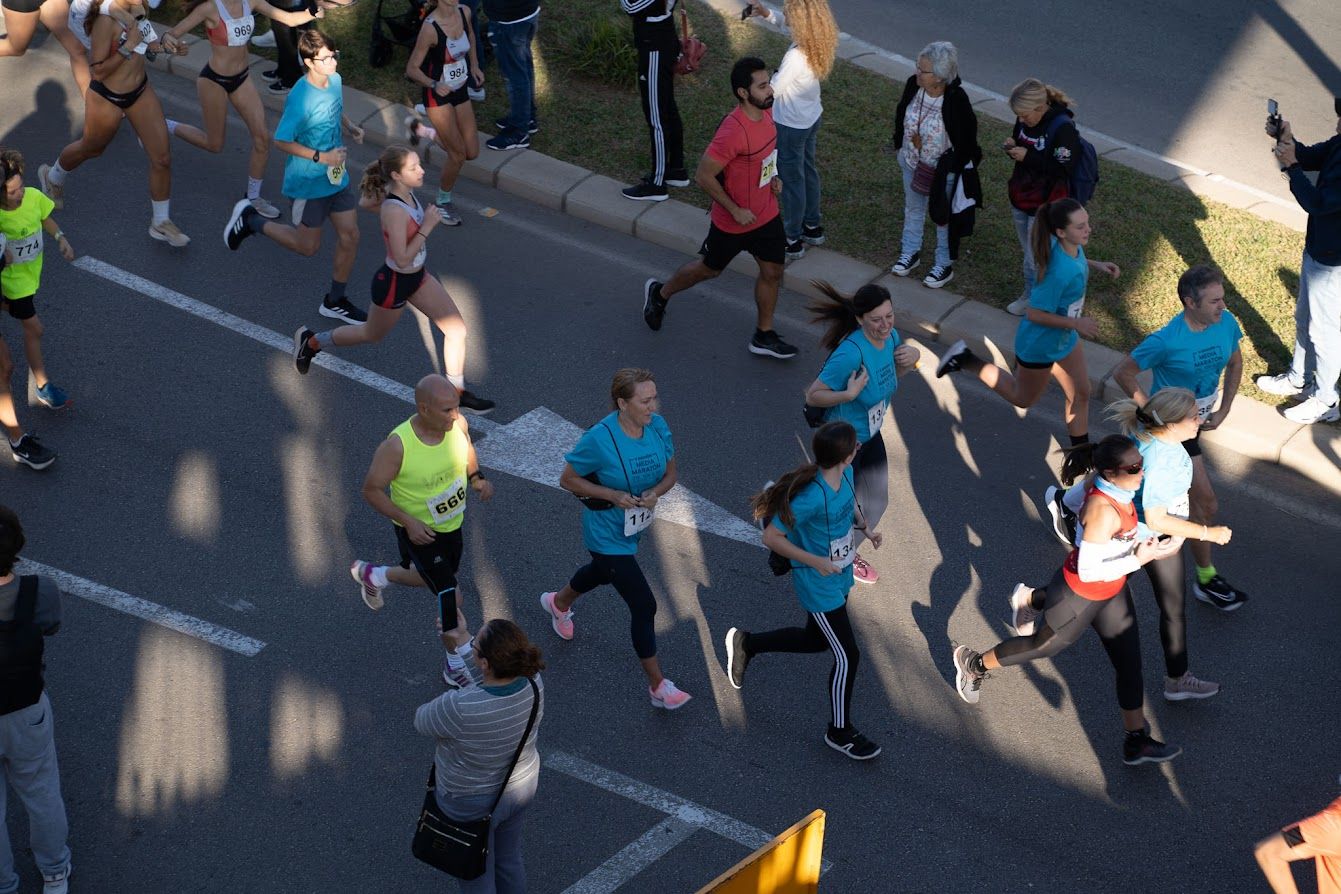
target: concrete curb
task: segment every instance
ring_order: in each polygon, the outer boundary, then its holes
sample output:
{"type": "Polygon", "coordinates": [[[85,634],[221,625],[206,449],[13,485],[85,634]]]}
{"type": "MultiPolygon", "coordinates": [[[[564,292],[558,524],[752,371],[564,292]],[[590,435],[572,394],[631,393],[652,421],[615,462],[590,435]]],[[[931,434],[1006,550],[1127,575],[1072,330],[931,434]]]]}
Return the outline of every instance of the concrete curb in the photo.
{"type": "MultiPolygon", "coordinates": [[[[481,156],[464,164],[464,177],[576,217],[691,256],[696,253],[707,230],[704,210],[672,199],[657,203],[634,203],[621,196],[622,183],[532,150],[494,151],[481,146],[481,156]]],[[[910,278],[895,277],[880,268],[830,250],[810,248],[804,257],[787,265],[784,286],[812,298],[817,295],[810,280],[823,279],[848,292],[873,281],[891,290],[899,327],[929,341],[949,345],[961,337],[993,356],[1008,359],[1018,319],[1000,310],[946,291],[927,288],[910,278]]],[[[1218,430],[1203,434],[1203,442],[1253,459],[1283,465],[1341,497],[1341,427],[1328,425],[1303,426],[1287,421],[1275,408],[1239,395],[1229,420],[1218,430]]],[[[365,130],[365,141],[380,146],[408,140],[403,121],[413,110],[346,86],[343,93],[346,115],[365,130]]],[[[1084,343],[1094,399],[1102,403],[1125,397],[1110,377],[1123,355],[1100,344],[1084,343]]],[[[208,56],[178,57],[158,68],[180,77],[194,79],[208,56]]],[[[755,270],[752,260],[738,256],[731,268],[748,275],[755,270]]],[[[262,92],[263,102],[271,109],[282,110],[284,97],[262,92]]],[[[252,67],[257,77],[269,61],[253,55],[252,67]]]]}

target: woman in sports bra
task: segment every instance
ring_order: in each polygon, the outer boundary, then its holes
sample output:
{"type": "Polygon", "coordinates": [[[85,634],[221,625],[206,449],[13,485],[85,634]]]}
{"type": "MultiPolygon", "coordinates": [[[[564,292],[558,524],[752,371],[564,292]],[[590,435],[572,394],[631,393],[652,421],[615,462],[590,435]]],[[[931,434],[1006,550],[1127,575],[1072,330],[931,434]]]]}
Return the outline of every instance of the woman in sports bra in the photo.
{"type": "MultiPolygon", "coordinates": [[[[439,191],[435,201],[445,225],[456,226],[463,222],[452,206],[452,190],[465,161],[476,158],[479,150],[476,121],[473,107],[469,100],[468,87],[482,88],[484,76],[478,61],[470,10],[456,0],[429,0],[430,11],[423,24],[405,70],[406,77],[422,87],[422,104],[431,123],[436,142],[447,154],[441,170],[439,191]]],[[[412,130],[420,125],[410,121],[412,130]]]]}
{"type": "Polygon", "coordinates": [[[283,24],[298,26],[322,17],[324,11],[289,11],[278,9],[265,0],[193,0],[184,19],[163,36],[163,46],[169,52],[184,54],[187,48],[181,38],[202,23],[211,48],[211,57],[198,75],[197,88],[204,120],[204,129],[167,119],[169,133],[196,147],[212,153],[220,153],[224,145],[228,104],[230,100],[252,137],[246,197],[261,216],[273,220],[280,216],[280,210],[261,196],[261,186],[272,140],[259,94],[248,76],[250,60],[248,46],[255,25],[254,14],[259,13],[283,24]]]}
{"type": "MultiPolygon", "coordinates": [[[[1124,726],[1123,761],[1129,765],[1170,760],[1182,751],[1151,738],[1146,728],[1138,625],[1127,580],[1129,574],[1169,552],[1154,536],[1139,538],[1135,496],[1142,483],[1145,465],[1135,442],[1123,435],[1110,435],[1097,445],[1084,444],[1069,450],[1063,473],[1077,478],[1087,470],[1097,471],[1081,512],[1085,532],[1079,547],[1072,550],[1043,592],[1041,623],[1031,634],[1013,637],[982,653],[958,644],[953,651],[957,693],[966,703],[977,704],[982,682],[991,670],[1053,657],[1077,641],[1090,626],[1096,630],[1116,672],[1116,688],[1124,726]]],[[[1010,604],[1038,602],[1035,589],[1018,583],[1010,604]]]]}
{"type": "Polygon", "coordinates": [[[63,149],[54,165],[41,165],[38,174],[43,189],[58,209],[63,207],[65,181],[68,174],[87,161],[100,156],[119,130],[122,120],[128,120],[139,139],[149,163],[149,190],[152,208],[150,237],[181,248],[191,241],[169,218],[171,183],[171,156],[168,133],[162,107],[146,75],[146,51],[158,51],[162,47],[141,3],[132,0],[113,0],[113,5],[138,23],[138,28],[129,28],[94,5],[84,23],[91,41],[90,68],[93,79],[86,94],[84,131],[80,138],[63,149]]]}
{"type": "Polygon", "coordinates": [[[464,388],[464,371],[467,329],[459,310],[439,279],[426,271],[427,237],[441,221],[436,206],[423,206],[413,192],[422,187],[425,172],[416,153],[408,147],[392,145],[366,170],[360,185],[361,203],[368,210],[378,210],[386,249],[385,262],[373,277],[368,321],[318,333],[301,326],[294,336],[294,359],[298,372],[305,375],[315,354],[330,347],[378,343],[394,328],[407,302],[425,314],[443,334],[445,375],[460,393],[460,407],[464,411],[482,415],[491,412],[496,404],[464,388]]]}
{"type": "Polygon", "coordinates": [[[0,57],[20,57],[25,55],[40,22],[68,53],[73,76],[80,95],[86,94],[90,81],[90,69],[84,47],[69,26],[70,7],[67,0],[0,0],[0,10],[3,14],[4,36],[0,36],[0,57]]]}

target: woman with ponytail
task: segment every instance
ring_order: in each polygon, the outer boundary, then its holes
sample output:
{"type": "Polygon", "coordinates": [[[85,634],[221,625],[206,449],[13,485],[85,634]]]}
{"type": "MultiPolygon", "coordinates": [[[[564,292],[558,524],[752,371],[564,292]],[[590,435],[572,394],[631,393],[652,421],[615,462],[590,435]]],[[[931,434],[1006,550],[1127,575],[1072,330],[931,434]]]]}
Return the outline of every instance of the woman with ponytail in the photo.
{"type": "Polygon", "coordinates": [[[756,656],[767,652],[816,653],[831,650],[836,661],[828,679],[832,716],[825,738],[826,744],[856,761],[875,758],[882,749],[853,727],[850,716],[852,690],[860,654],[847,611],[847,599],[853,583],[852,565],[857,531],[865,533],[877,549],[883,542],[880,533],[873,531],[856,500],[851,467],[858,450],[857,431],[846,421],[831,421],[819,428],[811,441],[815,460],[790,472],[752,498],[753,515],[764,527],[763,544],[791,564],[794,589],[807,615],[806,625],[753,634],[734,626],[726,633],[727,671],[731,686],[741,689],[747,664],[756,656]]]}
{"type": "Polygon", "coordinates": [[[482,415],[491,412],[496,404],[466,389],[464,375],[467,329],[459,310],[437,277],[426,273],[427,237],[442,220],[437,206],[423,206],[413,192],[422,186],[425,173],[417,153],[408,147],[393,145],[384,150],[379,159],[367,168],[360,185],[361,205],[379,213],[387,258],[372,279],[368,321],[318,333],[301,326],[294,336],[294,361],[299,374],[306,374],[315,355],[328,347],[378,343],[392,330],[407,303],[424,313],[444,335],[443,355],[446,377],[459,392],[461,410],[482,415]]]}
{"type": "MultiPolygon", "coordinates": [[[[826,421],[843,420],[854,427],[860,447],[852,466],[857,503],[871,527],[878,525],[888,504],[888,466],[886,450],[880,430],[901,376],[916,366],[919,355],[917,349],[903,344],[894,328],[895,316],[888,289],[868,283],[850,297],[843,295],[827,282],[812,282],[824,296],[809,306],[813,321],[827,326],[821,345],[831,352],[818,376],[806,391],[806,405],[822,410],[826,421]]],[[[877,572],[856,550],[865,536],[859,531],[854,542],[853,572],[855,580],[870,584],[880,579],[877,572]]]]}
{"type": "Polygon", "coordinates": [[[1072,550],[1045,589],[1017,583],[1010,604],[1041,606],[1042,623],[1031,632],[1018,614],[1014,619],[1018,634],[981,654],[964,645],[956,645],[953,654],[957,693],[966,703],[977,704],[983,680],[995,669],[1053,657],[1077,641],[1088,627],[1094,627],[1116,672],[1116,688],[1124,726],[1123,761],[1129,765],[1170,760],[1182,751],[1152,738],[1146,730],[1139,636],[1127,575],[1169,552],[1152,536],[1139,538],[1134,498],[1142,482],[1144,464],[1137,446],[1126,435],[1110,435],[1096,445],[1085,443],[1069,449],[1064,472],[1075,477],[1087,470],[1095,472],[1082,512],[1084,535],[1079,546],[1072,550]]]}
{"type": "Polygon", "coordinates": [[[1091,232],[1088,212],[1076,200],[1065,198],[1040,206],[1030,242],[1039,279],[1031,291],[1029,309],[1017,329],[1015,348],[1017,367],[1014,374],[975,356],[961,339],[951,346],[938,364],[937,377],[963,369],[974,373],[979,380],[1015,406],[1025,410],[1038,402],[1052,377],[1056,379],[1065,396],[1064,415],[1072,446],[1088,441],[1089,374],[1080,337],[1093,339],[1099,334],[1098,322],[1083,314],[1088,275],[1092,269],[1116,278],[1121,270],[1112,262],[1088,260],[1084,250],[1091,232]]]}

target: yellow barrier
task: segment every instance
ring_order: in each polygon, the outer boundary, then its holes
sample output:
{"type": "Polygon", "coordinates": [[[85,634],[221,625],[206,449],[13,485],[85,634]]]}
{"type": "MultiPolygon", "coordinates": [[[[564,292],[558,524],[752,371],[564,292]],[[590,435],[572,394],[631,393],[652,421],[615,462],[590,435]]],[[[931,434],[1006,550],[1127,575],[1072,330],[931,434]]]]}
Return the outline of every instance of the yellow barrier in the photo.
{"type": "Polygon", "coordinates": [[[817,809],[700,890],[697,894],[815,894],[818,890],[825,823],[825,812],[817,809]]]}

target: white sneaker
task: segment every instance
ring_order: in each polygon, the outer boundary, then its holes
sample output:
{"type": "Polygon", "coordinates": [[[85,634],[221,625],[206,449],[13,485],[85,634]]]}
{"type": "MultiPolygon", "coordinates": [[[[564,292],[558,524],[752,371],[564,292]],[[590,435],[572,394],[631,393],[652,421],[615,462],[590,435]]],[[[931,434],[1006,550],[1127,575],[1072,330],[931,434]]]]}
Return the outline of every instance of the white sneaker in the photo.
{"type": "Polygon", "coordinates": [[[1341,408],[1336,404],[1327,405],[1315,396],[1283,411],[1283,415],[1290,421],[1306,425],[1322,422],[1333,422],[1341,419],[1341,408]]]}
{"type": "Polygon", "coordinates": [[[1012,611],[1011,625],[1014,629],[1017,636],[1025,637],[1033,635],[1036,629],[1037,616],[1040,613],[1029,604],[1034,589],[1023,583],[1017,583],[1009,599],[1009,604],[1012,611]]]}
{"type": "Polygon", "coordinates": [[[163,241],[177,248],[185,247],[191,240],[170,220],[165,220],[160,223],[151,225],[148,232],[151,237],[159,241],[163,241]]]}
{"type": "Polygon", "coordinates": [[[64,870],[58,872],[53,874],[43,874],[44,885],[43,890],[44,894],[67,894],[68,890],[68,879],[72,872],[72,864],[67,864],[64,870]]]}
{"type": "Polygon", "coordinates": [[[1263,375],[1256,378],[1255,383],[1258,388],[1266,393],[1278,396],[1296,396],[1302,393],[1304,386],[1294,384],[1290,379],[1288,373],[1276,375],[1263,375]]]}
{"type": "Polygon", "coordinates": [[[468,86],[467,90],[469,99],[474,102],[484,102],[487,95],[485,88],[482,87],[478,88],[472,86],[468,86]]]}
{"type": "Polygon", "coordinates": [[[1009,304],[1006,308],[1007,312],[1016,316],[1023,317],[1029,305],[1029,298],[1027,294],[1023,294],[1009,304]]]}
{"type": "Polygon", "coordinates": [[[277,220],[280,216],[280,210],[271,203],[262,197],[258,197],[250,199],[251,207],[255,209],[260,216],[269,220],[277,220]]]}
{"type": "Polygon", "coordinates": [[[50,165],[42,164],[38,170],[39,182],[42,190],[53,203],[54,210],[61,210],[64,206],[64,191],[63,186],[58,186],[51,182],[49,176],[51,169],[50,165]]]}
{"type": "Polygon", "coordinates": [[[276,48],[276,42],[275,33],[272,29],[256,35],[251,38],[251,45],[261,48],[276,48]]]}

